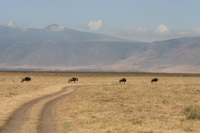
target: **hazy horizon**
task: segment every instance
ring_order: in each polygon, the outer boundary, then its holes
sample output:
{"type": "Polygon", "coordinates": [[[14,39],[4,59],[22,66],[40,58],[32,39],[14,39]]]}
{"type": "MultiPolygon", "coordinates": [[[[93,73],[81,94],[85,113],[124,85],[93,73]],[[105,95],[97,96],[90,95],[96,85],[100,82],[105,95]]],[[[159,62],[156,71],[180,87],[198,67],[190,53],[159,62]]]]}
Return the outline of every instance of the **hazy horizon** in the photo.
{"type": "Polygon", "coordinates": [[[185,37],[200,36],[200,18],[198,17],[200,10],[200,1],[196,0],[166,0],[168,1],[162,0],[140,1],[136,0],[128,1],[113,0],[105,1],[107,0],[97,1],[88,0],[82,1],[81,0],[75,1],[68,1],[70,0],[62,1],[53,1],[55,0],[41,1],[37,0],[33,1],[28,1],[24,0],[16,1],[6,0],[8,1],[2,1],[0,5],[0,9],[1,19],[0,24],[12,28],[21,28],[24,30],[28,28],[36,28],[41,29],[52,24],[57,24],[58,26],[53,29],[58,32],[63,30],[65,28],[73,29],[79,31],[94,33],[98,33],[126,39],[141,41],[145,42],[149,42],[185,37]]]}

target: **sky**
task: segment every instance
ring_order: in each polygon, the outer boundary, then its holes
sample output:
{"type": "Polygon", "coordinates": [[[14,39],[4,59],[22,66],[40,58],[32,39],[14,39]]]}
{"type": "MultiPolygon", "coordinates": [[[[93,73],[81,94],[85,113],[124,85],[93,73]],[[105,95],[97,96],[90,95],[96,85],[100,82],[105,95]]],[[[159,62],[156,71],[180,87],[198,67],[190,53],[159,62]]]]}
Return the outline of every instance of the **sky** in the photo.
{"type": "Polygon", "coordinates": [[[85,32],[104,34],[127,39],[148,42],[158,41],[162,40],[185,37],[200,36],[200,0],[31,0],[0,0],[0,25],[7,26],[13,28],[19,27],[23,29],[32,28],[42,29],[53,24],[57,24],[58,26],[52,29],[58,32],[66,28],[72,29],[85,32]]]}

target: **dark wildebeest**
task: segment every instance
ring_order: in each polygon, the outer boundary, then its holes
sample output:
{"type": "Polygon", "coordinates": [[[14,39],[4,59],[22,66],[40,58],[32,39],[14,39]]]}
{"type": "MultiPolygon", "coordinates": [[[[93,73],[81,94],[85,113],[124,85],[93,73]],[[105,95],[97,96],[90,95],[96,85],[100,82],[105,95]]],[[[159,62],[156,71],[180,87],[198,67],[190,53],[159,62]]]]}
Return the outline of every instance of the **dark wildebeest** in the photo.
{"type": "Polygon", "coordinates": [[[74,81],[72,82],[79,81],[77,80],[79,79],[74,77],[70,79],[69,78],[68,83],[74,81]]]}
{"type": "Polygon", "coordinates": [[[127,79],[123,78],[119,80],[119,83],[125,83],[127,81],[125,80],[127,79]]]}
{"type": "Polygon", "coordinates": [[[153,78],[151,81],[151,83],[156,82],[159,80],[157,78],[153,78]]]}
{"type": "Polygon", "coordinates": [[[26,77],[21,79],[21,83],[25,81],[29,82],[30,80],[31,82],[31,78],[30,77],[26,77]]]}

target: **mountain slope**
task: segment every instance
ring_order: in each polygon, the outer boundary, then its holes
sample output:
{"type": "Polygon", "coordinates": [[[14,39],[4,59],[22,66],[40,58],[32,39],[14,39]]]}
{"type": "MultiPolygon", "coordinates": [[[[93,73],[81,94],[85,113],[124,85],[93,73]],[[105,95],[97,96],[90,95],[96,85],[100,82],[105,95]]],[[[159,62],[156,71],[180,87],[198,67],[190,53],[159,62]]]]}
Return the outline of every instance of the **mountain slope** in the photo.
{"type": "Polygon", "coordinates": [[[113,71],[132,71],[155,72],[185,72],[200,73],[200,37],[194,37],[174,39],[150,43],[146,43],[131,41],[104,35],[81,32],[64,28],[66,29],[60,32],[51,32],[51,27],[57,25],[52,25],[42,29],[27,29],[27,32],[17,28],[13,29],[4,26],[0,26],[0,68],[31,68],[35,69],[39,68],[48,69],[73,70],[82,70],[113,71]]]}
{"type": "MultiPolygon", "coordinates": [[[[43,29],[36,29],[32,28],[26,29],[24,30],[18,27],[16,28],[12,28],[0,25],[0,42],[35,42],[54,41],[62,41],[67,42],[76,41],[80,42],[81,41],[99,41],[104,40],[115,41],[119,41],[124,40],[119,38],[113,37],[107,35],[91,33],[83,32],[78,31],[66,28],[59,29],[59,26],[54,24],[46,27],[43,29]]],[[[125,40],[126,42],[127,41],[129,40],[125,40]]]]}
{"type": "Polygon", "coordinates": [[[0,64],[4,64],[4,66],[22,66],[20,67],[27,66],[37,68],[39,67],[52,68],[53,66],[58,67],[75,67],[79,66],[102,65],[107,65],[126,58],[126,53],[130,51],[130,48],[134,46],[132,43],[108,42],[102,42],[96,41],[98,42],[53,42],[31,43],[20,43],[16,44],[8,43],[1,43],[0,48],[0,64]],[[124,45],[122,48],[122,44],[124,45]]]}
{"type": "Polygon", "coordinates": [[[200,37],[197,37],[193,38],[187,38],[175,39],[157,42],[152,43],[148,44],[148,48],[145,51],[141,52],[132,52],[133,54],[123,61],[117,62],[106,68],[112,67],[116,67],[114,68],[117,69],[124,68],[124,66],[119,65],[122,64],[126,64],[127,71],[128,70],[134,70],[153,72],[200,72],[200,37]]]}

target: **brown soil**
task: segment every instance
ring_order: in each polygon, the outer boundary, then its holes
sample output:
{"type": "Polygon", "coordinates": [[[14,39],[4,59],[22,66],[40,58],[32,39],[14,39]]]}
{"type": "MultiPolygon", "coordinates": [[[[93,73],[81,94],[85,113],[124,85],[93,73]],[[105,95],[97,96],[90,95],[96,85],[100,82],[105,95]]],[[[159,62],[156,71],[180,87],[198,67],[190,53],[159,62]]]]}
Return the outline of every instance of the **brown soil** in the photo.
{"type": "Polygon", "coordinates": [[[74,86],[73,85],[74,91],[69,93],[66,93],[69,87],[72,87],[72,86],[68,86],[68,87],[64,87],[61,91],[48,95],[35,99],[27,103],[26,103],[19,108],[12,114],[10,118],[3,127],[0,128],[0,133],[22,133],[21,129],[24,125],[26,123],[29,121],[30,113],[32,111],[34,111],[33,108],[34,105],[40,102],[45,101],[47,100],[46,104],[45,104],[40,117],[38,126],[37,131],[39,133],[55,133],[59,132],[57,127],[54,114],[55,108],[56,103],[61,100],[76,92],[80,86],[74,86]]]}

